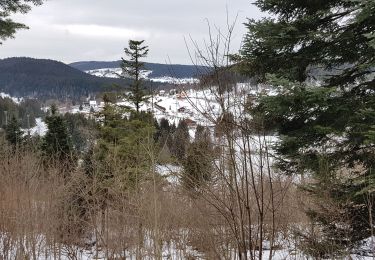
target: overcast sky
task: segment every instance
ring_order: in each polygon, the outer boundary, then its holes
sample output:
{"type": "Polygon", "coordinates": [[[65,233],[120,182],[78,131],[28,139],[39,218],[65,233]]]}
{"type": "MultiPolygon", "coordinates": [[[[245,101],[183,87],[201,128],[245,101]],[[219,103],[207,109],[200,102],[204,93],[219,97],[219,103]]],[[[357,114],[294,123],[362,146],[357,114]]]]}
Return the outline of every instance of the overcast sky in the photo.
{"type": "Polygon", "coordinates": [[[123,54],[123,50],[129,39],[145,39],[150,49],[147,61],[151,62],[166,63],[169,57],[171,63],[190,64],[190,59],[185,45],[184,38],[192,38],[201,43],[203,39],[207,39],[208,29],[206,20],[220,28],[226,28],[226,8],[232,20],[238,12],[238,20],[233,39],[232,50],[237,50],[246,31],[243,25],[247,18],[259,19],[262,15],[258,9],[251,4],[252,0],[113,0],[49,0],[41,6],[34,7],[32,11],[25,15],[15,15],[15,19],[28,25],[31,29],[19,31],[16,35],[16,39],[6,40],[0,48],[0,58],[19,56],[54,59],[68,63],[76,61],[99,60],[118,60],[123,54]]]}

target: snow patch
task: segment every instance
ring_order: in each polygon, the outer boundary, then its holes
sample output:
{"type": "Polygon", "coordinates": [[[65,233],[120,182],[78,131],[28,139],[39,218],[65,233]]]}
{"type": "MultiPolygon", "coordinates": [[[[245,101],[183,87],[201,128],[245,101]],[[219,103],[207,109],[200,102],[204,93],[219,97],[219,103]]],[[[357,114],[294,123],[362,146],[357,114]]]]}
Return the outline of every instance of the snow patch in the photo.
{"type": "Polygon", "coordinates": [[[36,123],[36,126],[30,129],[30,135],[35,136],[45,136],[48,130],[48,128],[46,124],[42,119],[43,118],[37,118],[35,119],[36,123]]]}
{"type": "Polygon", "coordinates": [[[4,99],[7,98],[11,99],[14,103],[19,104],[25,99],[21,98],[13,97],[8,94],[1,92],[0,93],[0,97],[4,99]]]}

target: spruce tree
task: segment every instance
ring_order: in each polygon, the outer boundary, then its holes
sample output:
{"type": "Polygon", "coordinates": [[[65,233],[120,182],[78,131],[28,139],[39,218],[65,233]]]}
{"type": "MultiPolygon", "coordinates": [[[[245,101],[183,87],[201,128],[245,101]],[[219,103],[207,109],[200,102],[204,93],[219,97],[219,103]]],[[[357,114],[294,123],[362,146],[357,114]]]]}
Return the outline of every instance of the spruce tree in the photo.
{"type": "Polygon", "coordinates": [[[184,169],[182,177],[182,181],[185,186],[186,187],[191,190],[196,191],[206,182],[210,180],[212,175],[214,154],[213,147],[211,139],[211,135],[209,129],[202,126],[198,125],[196,130],[194,143],[189,144],[186,153],[186,158],[183,162],[183,167],[184,169]]]}
{"type": "Polygon", "coordinates": [[[159,143],[159,147],[162,148],[167,144],[168,144],[168,139],[171,139],[171,127],[168,120],[164,118],[163,117],[160,121],[158,128],[156,128],[157,132],[157,142],[159,143]]]}
{"type": "Polygon", "coordinates": [[[42,4],[43,0],[0,0],[0,45],[3,44],[1,40],[5,40],[9,38],[13,38],[17,30],[24,29],[29,29],[26,25],[16,22],[10,18],[13,14],[18,13],[25,14],[31,10],[31,4],[38,5],[42,4]]]}
{"type": "Polygon", "coordinates": [[[23,132],[21,129],[20,124],[14,115],[13,115],[9,121],[7,126],[5,127],[6,139],[13,147],[17,147],[18,146],[22,143],[23,137],[23,132]]]}
{"type": "Polygon", "coordinates": [[[373,223],[369,223],[369,210],[374,214],[374,208],[369,208],[367,198],[374,204],[375,162],[374,150],[375,110],[375,81],[374,77],[375,57],[374,35],[375,27],[375,1],[371,0],[356,1],[335,0],[302,1],[288,0],[257,0],[256,5],[263,11],[269,13],[273,16],[259,21],[249,20],[246,25],[248,29],[241,52],[234,57],[242,71],[248,75],[255,77],[261,82],[278,87],[279,95],[272,97],[266,97],[250,112],[258,114],[263,113],[266,125],[272,125],[278,130],[280,141],[276,148],[279,159],[279,168],[291,174],[299,174],[312,175],[316,181],[306,189],[323,202],[316,208],[308,211],[313,221],[320,224],[325,238],[320,240],[321,249],[314,253],[316,257],[332,256],[333,251],[353,247],[357,241],[370,236],[373,223]],[[326,199],[334,202],[340,210],[341,218],[328,214],[326,199]]]}
{"type": "Polygon", "coordinates": [[[50,158],[62,162],[66,162],[72,158],[73,152],[70,136],[68,134],[66,123],[62,116],[58,114],[56,105],[52,105],[50,109],[50,115],[46,117],[45,121],[47,125],[48,129],[46,134],[43,139],[42,148],[43,154],[44,152],[45,157],[50,158]]]}
{"type": "Polygon", "coordinates": [[[101,176],[100,177],[108,183],[112,181],[114,177],[122,179],[124,188],[129,189],[137,188],[138,182],[150,168],[150,164],[148,155],[145,149],[148,147],[149,143],[153,141],[154,129],[152,114],[145,112],[138,113],[131,111],[129,117],[124,119],[123,114],[128,111],[110,104],[107,104],[97,117],[101,120],[99,130],[99,139],[97,143],[94,156],[98,162],[98,172],[101,176]]]}
{"type": "Polygon", "coordinates": [[[142,84],[142,80],[141,73],[144,67],[144,63],[140,60],[147,56],[149,50],[148,47],[143,45],[144,41],[140,41],[130,40],[129,43],[129,47],[124,49],[126,56],[128,56],[128,59],[122,58],[122,64],[121,66],[124,76],[130,76],[133,80],[130,90],[131,90],[131,94],[129,98],[135,106],[138,114],[140,107],[141,103],[146,100],[144,88],[142,84]]]}
{"type": "Polygon", "coordinates": [[[173,146],[171,147],[173,155],[181,162],[185,159],[188,146],[190,142],[190,138],[188,126],[185,120],[181,120],[178,125],[176,131],[174,132],[173,139],[173,146]]]}

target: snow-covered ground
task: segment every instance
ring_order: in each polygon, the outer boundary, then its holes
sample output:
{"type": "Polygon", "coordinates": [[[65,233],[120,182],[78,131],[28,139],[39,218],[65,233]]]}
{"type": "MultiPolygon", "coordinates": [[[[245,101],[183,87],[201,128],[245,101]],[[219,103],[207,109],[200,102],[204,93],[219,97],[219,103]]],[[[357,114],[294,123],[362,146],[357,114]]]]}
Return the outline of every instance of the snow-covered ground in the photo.
{"type": "Polygon", "coordinates": [[[19,98],[13,97],[8,94],[1,92],[0,93],[0,97],[4,99],[7,98],[11,99],[14,103],[18,104],[23,101],[23,98],[19,98]]]}
{"type": "MultiPolygon", "coordinates": [[[[167,76],[159,77],[150,77],[152,71],[148,70],[144,70],[143,72],[142,70],[142,78],[147,79],[154,82],[166,83],[177,84],[177,85],[182,84],[194,84],[199,82],[199,80],[195,78],[179,78],[167,76]]],[[[90,70],[85,71],[86,73],[99,77],[119,78],[119,77],[122,73],[122,69],[120,68],[104,68],[100,69],[90,70]]]]}
{"type": "MultiPolygon", "coordinates": [[[[241,120],[247,116],[243,111],[249,96],[256,97],[261,94],[275,95],[277,91],[252,86],[247,83],[239,83],[233,91],[220,97],[217,94],[215,89],[209,89],[199,90],[189,89],[185,90],[181,89],[168,91],[161,90],[158,94],[149,97],[147,101],[141,104],[140,110],[152,112],[156,119],[159,121],[163,118],[167,119],[172,124],[178,125],[181,120],[188,120],[189,133],[192,138],[194,137],[196,126],[200,125],[211,128],[212,132],[214,127],[222,114],[223,108],[232,113],[236,119],[241,120]]],[[[83,114],[87,117],[93,117],[95,113],[101,111],[105,104],[99,100],[88,100],[85,104],[69,107],[59,107],[60,113],[79,113],[83,114]]],[[[134,104],[126,99],[117,102],[116,105],[125,107],[135,108],[134,104]]],[[[275,137],[269,136],[270,141],[275,141],[275,137]]]]}
{"type": "MultiPolygon", "coordinates": [[[[37,235],[32,238],[33,244],[24,244],[22,247],[22,252],[27,255],[35,256],[35,260],[52,260],[57,258],[62,260],[77,259],[81,260],[98,259],[107,259],[105,250],[102,250],[101,247],[91,246],[84,247],[74,246],[67,246],[63,245],[53,248],[47,245],[44,235],[37,235]]],[[[181,245],[181,243],[177,243],[173,241],[164,242],[161,250],[162,259],[169,260],[196,259],[206,259],[203,254],[194,249],[187,244],[181,245]]],[[[271,259],[276,260],[286,260],[313,259],[296,248],[293,241],[289,241],[283,240],[279,245],[282,249],[273,249],[271,259]]],[[[12,241],[16,243],[9,243],[6,235],[0,233],[0,259],[18,259],[20,253],[17,249],[20,245],[16,244],[23,240],[12,241]]],[[[375,258],[374,253],[374,247],[368,248],[368,242],[372,239],[370,238],[363,241],[364,245],[359,247],[356,252],[348,256],[334,259],[351,260],[370,260],[375,258]]],[[[145,237],[144,246],[142,250],[144,254],[142,259],[153,260],[152,253],[154,249],[152,237],[145,237]]],[[[110,255],[111,259],[124,259],[136,260],[136,248],[128,248],[125,252],[121,252],[121,256],[116,254],[110,255]]],[[[262,259],[270,259],[270,252],[269,243],[265,242],[264,247],[262,259]]],[[[231,259],[237,259],[234,249],[231,259]]],[[[26,237],[23,243],[27,241],[26,237]]]]}
{"type": "MultiPolygon", "coordinates": [[[[48,129],[46,123],[41,119],[43,118],[36,118],[35,120],[37,125],[30,129],[30,135],[35,136],[44,136],[46,133],[48,129]]],[[[27,132],[27,130],[23,130],[26,132],[27,132]]]]}

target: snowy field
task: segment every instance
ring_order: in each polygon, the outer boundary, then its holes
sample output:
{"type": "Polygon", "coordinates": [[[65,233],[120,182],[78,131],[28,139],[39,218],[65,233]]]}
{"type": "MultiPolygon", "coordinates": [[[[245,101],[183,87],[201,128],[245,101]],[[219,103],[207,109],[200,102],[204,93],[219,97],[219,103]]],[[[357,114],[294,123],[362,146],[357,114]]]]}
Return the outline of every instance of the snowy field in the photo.
{"type": "MultiPolygon", "coordinates": [[[[177,78],[168,76],[160,77],[150,77],[150,74],[153,72],[148,70],[143,70],[142,73],[142,78],[147,79],[153,82],[168,83],[180,85],[181,84],[194,84],[199,82],[199,80],[195,78],[177,78]]],[[[120,68],[101,68],[103,69],[90,70],[84,71],[87,73],[98,77],[119,78],[122,73],[122,69],[120,68]]]]}
{"type": "MultiPolygon", "coordinates": [[[[40,235],[35,237],[33,245],[23,245],[23,253],[29,254],[36,260],[49,260],[58,259],[63,260],[78,259],[80,260],[109,259],[106,255],[106,252],[95,246],[87,247],[56,245],[55,247],[47,246],[45,237],[40,235]]],[[[161,249],[162,259],[167,260],[197,259],[206,259],[203,255],[187,245],[180,245],[172,242],[164,243],[161,249]]],[[[285,241],[278,243],[283,249],[272,250],[272,260],[308,260],[312,258],[295,249],[292,241],[285,241]]],[[[363,240],[363,245],[356,250],[358,253],[349,255],[345,257],[335,258],[345,260],[367,260],[374,259],[373,253],[375,248],[371,238],[363,240]]],[[[11,248],[22,242],[23,239],[11,242],[7,240],[5,235],[0,233],[0,259],[18,259],[19,252],[15,248],[11,248]]],[[[146,238],[144,242],[144,247],[142,251],[144,255],[142,259],[152,260],[154,258],[150,256],[154,249],[154,245],[152,239],[146,238]]],[[[136,260],[136,248],[129,249],[122,255],[110,255],[110,259],[122,259],[136,260]]],[[[266,243],[264,243],[264,249],[262,259],[266,260],[270,259],[270,250],[266,243]]],[[[234,250],[231,259],[237,259],[234,250]]]]}

